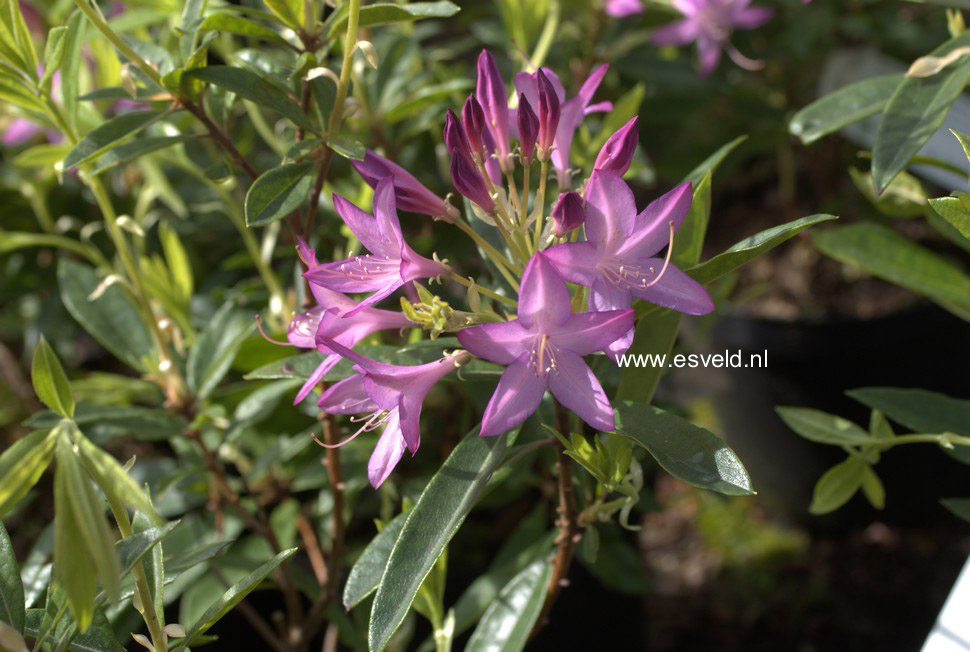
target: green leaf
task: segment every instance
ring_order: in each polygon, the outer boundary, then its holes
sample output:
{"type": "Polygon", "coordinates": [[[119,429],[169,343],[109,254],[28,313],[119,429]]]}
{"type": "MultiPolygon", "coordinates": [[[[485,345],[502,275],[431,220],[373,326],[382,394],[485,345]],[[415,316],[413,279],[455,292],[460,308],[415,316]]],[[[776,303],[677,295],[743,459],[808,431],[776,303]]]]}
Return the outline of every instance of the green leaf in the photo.
{"type": "MultiPolygon", "coordinates": [[[[63,144],[45,144],[47,143],[33,146],[21,152],[12,158],[12,162],[16,165],[24,167],[52,167],[61,162],[70,150],[70,146],[63,144]]],[[[5,243],[0,246],[5,248],[5,243]]]]}
{"type": "Polygon", "coordinates": [[[518,652],[523,650],[544,603],[553,565],[543,558],[534,562],[513,578],[502,590],[486,611],[465,648],[465,652],[482,652],[486,651],[518,652]]]}
{"type": "Polygon", "coordinates": [[[789,124],[789,130],[791,134],[800,138],[803,144],[807,145],[848,125],[881,112],[904,78],[902,73],[872,77],[844,86],[806,106],[794,115],[789,124]]]}
{"type": "MultiPolygon", "coordinates": [[[[443,100],[464,92],[473,86],[472,81],[467,79],[452,79],[442,83],[426,86],[422,85],[414,94],[398,102],[383,115],[384,124],[392,124],[408,118],[438,101],[443,100]]],[[[328,79],[321,76],[316,79],[328,79]]],[[[333,104],[332,98],[328,107],[333,104]]]]}
{"type": "Polygon", "coordinates": [[[884,508],[885,504],[885,489],[879,477],[869,465],[866,465],[864,469],[862,483],[861,487],[864,494],[872,506],[880,510],[884,508]]]}
{"type": "Polygon", "coordinates": [[[167,535],[180,523],[176,521],[161,527],[153,527],[136,533],[117,542],[116,546],[122,571],[127,573],[167,535]]]}
{"type": "Polygon", "coordinates": [[[163,116],[164,112],[149,110],[144,110],[124,113],[105,122],[83,137],[68,154],[64,160],[63,165],[65,171],[91,160],[115,146],[119,145],[122,140],[142,130],[163,116]]]}
{"type": "Polygon", "coordinates": [[[88,298],[102,281],[92,268],[66,258],[60,258],[58,265],[57,274],[61,298],[68,311],[88,333],[116,357],[140,371],[146,370],[145,360],[152,357],[154,346],[148,329],[142,320],[139,312],[121,288],[115,284],[107,288],[95,301],[88,298]]]}
{"type": "Polygon", "coordinates": [[[492,474],[499,465],[507,445],[517,436],[517,431],[498,437],[480,438],[477,427],[463,438],[426,486],[414,508],[410,511],[390,555],[373,603],[369,631],[369,644],[374,652],[382,651],[404,619],[419,589],[445,548],[483,492],[492,474]]]}
{"type": "Polygon", "coordinates": [[[920,181],[914,176],[904,171],[899,173],[880,195],[876,194],[872,179],[871,173],[863,172],[853,167],[849,171],[851,178],[862,195],[868,200],[884,215],[895,218],[911,218],[925,215],[925,208],[928,199],[920,181]]]}
{"type": "Polygon", "coordinates": [[[849,501],[861,486],[868,465],[861,456],[853,455],[842,462],[834,466],[824,473],[815,486],[813,498],[809,510],[812,514],[821,515],[834,511],[849,501]]]}
{"type": "Polygon", "coordinates": [[[75,437],[78,452],[82,463],[88,472],[109,499],[142,512],[157,522],[161,521],[154,508],[149,498],[123,467],[111,456],[99,448],[78,432],[75,437]]]}
{"type": "MultiPolygon", "coordinates": [[[[881,192],[923,147],[942,124],[953,103],[962,92],[970,79],[970,62],[963,62],[946,68],[937,74],[927,77],[905,77],[897,87],[886,106],[876,134],[873,150],[872,173],[877,192],[881,192]]],[[[970,33],[964,33],[948,41],[932,52],[931,56],[941,57],[958,48],[970,44],[970,33]]]]}
{"type": "Polygon", "coordinates": [[[25,603],[24,590],[14,550],[8,534],[1,521],[0,524],[0,620],[13,626],[18,632],[23,633],[25,622],[25,603]]]}
{"type": "Polygon", "coordinates": [[[347,159],[360,161],[364,159],[366,152],[364,145],[355,139],[345,136],[338,136],[328,141],[328,145],[337,153],[347,159]]]}
{"type": "Polygon", "coordinates": [[[315,164],[310,162],[280,165],[267,171],[254,181],[246,194],[245,205],[246,222],[248,226],[265,226],[284,217],[301,206],[306,200],[313,183],[315,164]]]}
{"type": "Polygon", "coordinates": [[[73,418],[75,406],[73,395],[65,373],[56,355],[42,335],[34,351],[31,369],[31,376],[34,389],[38,398],[55,412],[65,418],[73,418]]]}
{"type": "Polygon", "coordinates": [[[281,552],[263,564],[225,591],[219,599],[212,603],[199,619],[188,630],[185,638],[178,642],[178,646],[189,647],[199,639],[205,632],[230,611],[252,591],[272,572],[284,561],[296,552],[299,548],[292,548],[281,552]]]}
{"type": "Polygon", "coordinates": [[[82,45],[85,41],[86,21],[85,17],[80,10],[76,10],[71,15],[67,23],[68,31],[65,37],[64,48],[64,53],[61,65],[61,93],[63,104],[63,112],[69,126],[75,127],[77,123],[79,84],[80,76],[79,72],[82,56],[82,45]]]}
{"type": "Polygon", "coordinates": [[[320,114],[322,125],[327,126],[335,102],[337,89],[336,85],[332,79],[324,75],[320,75],[309,80],[312,94],[316,106],[320,114]]]}
{"type": "Polygon", "coordinates": [[[944,498],[939,501],[943,506],[960,519],[970,522],[970,498],[944,498]]]}
{"type": "MultiPolygon", "coordinates": [[[[68,616],[62,617],[52,633],[51,641],[56,637],[59,642],[67,637],[71,637],[66,647],[56,648],[67,650],[71,652],[125,652],[125,648],[117,641],[102,609],[95,608],[93,624],[83,633],[77,633],[77,624],[68,616]]],[[[51,622],[50,610],[57,611],[59,600],[52,599],[61,592],[54,593],[47,610],[43,609],[28,609],[25,630],[28,637],[35,639],[42,635],[42,630],[51,622]]]]}
{"type": "Polygon", "coordinates": [[[252,316],[236,310],[231,302],[223,305],[210,322],[208,327],[204,330],[189,353],[186,365],[186,379],[190,389],[201,399],[208,397],[228,371],[235,356],[246,337],[255,329],[255,322],[252,316]]]}
{"type": "MultiPolygon", "coordinates": [[[[363,27],[418,20],[428,18],[445,18],[455,15],[461,8],[449,1],[443,0],[432,2],[417,2],[405,4],[383,3],[377,3],[361,7],[359,17],[359,26],[363,27]]],[[[331,23],[328,34],[331,36],[346,29],[347,18],[345,11],[343,17],[331,23]]]]}
{"type": "Polygon", "coordinates": [[[732,449],[712,433],[673,414],[643,403],[623,401],[615,409],[617,428],[616,432],[629,438],[647,450],[668,473],[692,485],[730,495],[754,495],[750,479],[742,463],[732,449]]]}
{"type": "Polygon", "coordinates": [[[243,98],[278,112],[298,126],[317,134],[317,128],[309,119],[297,103],[281,90],[251,70],[227,66],[209,66],[185,72],[184,77],[198,79],[221,87],[243,98]]]}
{"type": "Polygon", "coordinates": [[[35,431],[17,441],[0,455],[0,519],[4,516],[37,482],[50,463],[57,438],[56,431],[35,431]]]}
{"type": "Polygon", "coordinates": [[[843,418],[813,409],[794,407],[776,407],[777,412],[786,425],[806,439],[820,443],[842,446],[854,446],[863,445],[871,441],[870,434],[857,425],[843,418]]]}
{"type": "Polygon", "coordinates": [[[944,259],[932,251],[913,242],[887,227],[871,223],[857,223],[851,225],[818,233],[814,237],[815,244],[823,253],[841,262],[856,265],[876,276],[924,295],[948,308],[952,306],[970,311],[970,277],[958,267],[944,259]]]}
{"type": "Polygon", "coordinates": [[[965,207],[960,199],[955,197],[943,197],[928,200],[930,205],[934,210],[939,215],[956,229],[965,238],[970,240],[970,211],[965,207]]]}
{"type": "Polygon", "coordinates": [[[306,27],[306,17],[303,0],[264,0],[264,2],[271,12],[286,25],[296,30],[301,30],[306,27]]]}
{"type": "Polygon", "coordinates": [[[703,284],[709,283],[740,267],[751,260],[779,245],[805,229],[823,222],[838,219],[833,215],[814,215],[801,218],[788,223],[764,230],[737,243],[724,252],[700,264],[685,270],[691,277],[703,284]]]}
{"type": "Polygon", "coordinates": [[[182,143],[193,137],[189,135],[177,135],[175,136],[153,136],[136,139],[105,152],[93,167],[93,173],[98,174],[118,166],[126,164],[150,153],[182,143]]]}
{"type": "Polygon", "coordinates": [[[343,605],[348,610],[356,606],[377,589],[381,578],[385,571],[388,559],[406,520],[407,513],[402,513],[393,518],[367,545],[350,570],[343,592],[343,605]]]}
{"type": "Polygon", "coordinates": [[[0,55],[6,56],[22,66],[21,70],[35,79],[38,62],[31,35],[17,0],[3,0],[0,4],[0,38],[4,43],[0,47],[0,55]]]}
{"type": "Polygon", "coordinates": [[[680,267],[688,267],[696,263],[700,258],[709,220],[711,203],[711,197],[712,171],[708,170],[694,186],[692,201],[689,212],[677,233],[671,260],[676,265],[680,267]]]}
{"type": "Polygon", "coordinates": [[[749,138],[745,135],[739,137],[724,145],[720,148],[684,177],[684,181],[697,185],[708,172],[713,172],[728,155],[749,138]]]}
{"type": "Polygon", "coordinates": [[[226,32],[248,37],[256,38],[282,44],[288,43],[280,34],[270,28],[237,15],[226,13],[213,13],[204,20],[199,31],[203,32],[212,31],[226,32]]]}
{"type": "Polygon", "coordinates": [[[162,222],[158,229],[158,234],[165,256],[170,275],[178,292],[179,297],[186,302],[190,301],[194,292],[194,282],[192,270],[188,255],[178,236],[177,232],[166,222],[162,222]]]}
{"type": "Polygon", "coordinates": [[[867,387],[846,391],[847,395],[869,407],[880,411],[892,420],[917,433],[937,433],[950,432],[963,435],[970,435],[970,401],[951,397],[922,389],[907,389],[887,387],[867,387]]]}
{"type": "MultiPolygon", "coordinates": [[[[74,420],[78,427],[97,439],[106,439],[118,436],[127,436],[140,441],[155,441],[164,440],[184,433],[187,426],[186,422],[182,417],[162,409],[146,408],[138,406],[88,403],[79,403],[75,411],[74,420]]],[[[47,411],[34,414],[24,424],[33,428],[54,428],[60,421],[60,417],[52,412],[47,411]]]]}

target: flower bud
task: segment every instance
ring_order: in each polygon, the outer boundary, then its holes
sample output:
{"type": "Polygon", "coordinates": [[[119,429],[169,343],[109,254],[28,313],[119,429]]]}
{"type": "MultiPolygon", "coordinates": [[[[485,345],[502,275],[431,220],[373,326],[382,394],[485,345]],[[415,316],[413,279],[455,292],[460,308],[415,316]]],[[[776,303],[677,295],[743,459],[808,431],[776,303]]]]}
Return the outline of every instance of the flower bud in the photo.
{"type": "Polygon", "coordinates": [[[537,73],[539,135],[539,157],[544,160],[549,157],[560,119],[560,102],[555,88],[540,68],[537,73]]]}
{"type": "Polygon", "coordinates": [[[519,130],[521,154],[523,162],[527,165],[531,162],[533,157],[540,124],[539,120],[527,98],[524,94],[520,94],[517,116],[517,125],[519,130]]]}
{"type": "Polygon", "coordinates": [[[638,125],[638,116],[635,116],[622,127],[609,137],[596,158],[593,168],[607,172],[622,177],[630,167],[636,148],[639,136],[638,125]]]}
{"type": "Polygon", "coordinates": [[[486,125],[495,140],[499,162],[503,171],[507,171],[509,166],[508,97],[505,86],[494,58],[487,50],[483,50],[478,60],[478,75],[476,93],[486,118],[486,125]]]}
{"type": "Polygon", "coordinates": [[[444,129],[444,139],[449,152],[457,152],[471,160],[472,158],[472,153],[470,145],[465,132],[456,114],[449,108],[446,112],[446,117],[444,129]]]}
{"type": "Polygon", "coordinates": [[[453,185],[458,192],[479,206],[488,213],[493,213],[495,209],[494,203],[488,191],[486,184],[481,175],[470,160],[454,149],[451,153],[451,164],[450,168],[453,185]]]}
{"type": "Polygon", "coordinates": [[[584,223],[585,219],[585,210],[582,197],[576,192],[569,192],[561,194],[551,214],[554,222],[554,226],[553,231],[556,236],[561,236],[576,229],[584,223]]]}
{"type": "Polygon", "coordinates": [[[462,120],[464,129],[472,152],[482,158],[484,158],[483,132],[486,126],[486,120],[483,110],[474,93],[467,98],[462,110],[462,120]]]}
{"type": "Polygon", "coordinates": [[[405,211],[424,214],[451,222],[459,215],[453,207],[422,184],[412,175],[401,167],[389,160],[378,155],[371,150],[367,150],[363,161],[349,161],[368,185],[375,188],[381,180],[388,177],[392,178],[398,208],[405,211]]]}

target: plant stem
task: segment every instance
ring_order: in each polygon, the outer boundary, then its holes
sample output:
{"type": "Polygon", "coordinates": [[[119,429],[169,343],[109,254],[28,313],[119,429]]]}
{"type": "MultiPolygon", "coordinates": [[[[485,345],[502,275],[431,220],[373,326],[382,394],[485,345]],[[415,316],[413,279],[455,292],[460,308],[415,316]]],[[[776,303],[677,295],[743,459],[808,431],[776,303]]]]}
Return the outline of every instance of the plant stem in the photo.
{"type": "Polygon", "coordinates": [[[871,440],[866,443],[867,446],[876,446],[880,448],[890,448],[894,446],[899,445],[922,443],[935,443],[946,448],[946,444],[964,446],[970,446],[970,437],[957,435],[952,433],[942,433],[940,434],[918,434],[902,435],[887,439],[871,440]]]}
{"type": "Polygon", "coordinates": [[[457,274],[452,272],[449,276],[449,278],[469,288],[473,287],[479,292],[512,308],[517,308],[517,303],[515,300],[505,297],[479,285],[472,280],[466,279],[457,274]]]}
{"type": "Polygon", "coordinates": [[[531,58],[530,65],[531,73],[541,67],[548,53],[557,30],[560,16],[560,5],[558,0],[552,0],[549,4],[547,17],[535,49],[531,58]]]}
{"type": "Polygon", "coordinates": [[[548,163],[546,159],[543,159],[540,164],[540,177],[539,186],[536,197],[534,209],[536,223],[535,228],[534,250],[539,252],[541,245],[541,235],[544,224],[545,198],[548,170],[548,163]]]}
{"type": "Polygon", "coordinates": [[[75,0],[75,3],[88,19],[130,62],[136,66],[159,87],[163,87],[161,75],[117,34],[110,27],[99,10],[87,0],[75,0]]]}
{"type": "Polygon", "coordinates": [[[519,283],[509,270],[515,270],[517,274],[522,272],[516,268],[509,260],[489,243],[468,224],[460,218],[454,222],[456,226],[468,235],[475,243],[479,245],[504,277],[517,292],[519,291],[519,283]]]}

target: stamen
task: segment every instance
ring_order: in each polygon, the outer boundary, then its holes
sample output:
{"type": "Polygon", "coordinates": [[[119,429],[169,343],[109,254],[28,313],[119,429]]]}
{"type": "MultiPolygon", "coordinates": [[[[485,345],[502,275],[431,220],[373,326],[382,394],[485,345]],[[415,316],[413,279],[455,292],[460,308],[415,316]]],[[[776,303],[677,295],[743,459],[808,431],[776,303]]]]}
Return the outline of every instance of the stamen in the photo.
{"type": "Polygon", "coordinates": [[[328,444],[320,440],[314,432],[310,435],[317,444],[325,448],[331,449],[341,447],[351,442],[362,433],[372,431],[384,425],[392,412],[382,410],[378,410],[367,416],[355,416],[350,418],[351,422],[359,422],[364,421],[364,423],[355,433],[344,440],[335,444],[328,444]]]}
{"type": "Polygon", "coordinates": [[[267,341],[274,344],[282,346],[294,346],[288,342],[283,342],[275,340],[269,337],[265,332],[262,326],[260,314],[256,314],[255,318],[257,322],[258,329],[262,337],[267,341]]]}
{"type": "MultiPolygon", "coordinates": [[[[644,285],[642,286],[646,288],[650,287],[660,281],[668,268],[672,255],[675,232],[675,226],[672,220],[669,224],[670,233],[669,242],[665,259],[659,274],[652,280],[644,285]]],[[[651,266],[650,270],[653,274],[653,269],[651,266]]]]}

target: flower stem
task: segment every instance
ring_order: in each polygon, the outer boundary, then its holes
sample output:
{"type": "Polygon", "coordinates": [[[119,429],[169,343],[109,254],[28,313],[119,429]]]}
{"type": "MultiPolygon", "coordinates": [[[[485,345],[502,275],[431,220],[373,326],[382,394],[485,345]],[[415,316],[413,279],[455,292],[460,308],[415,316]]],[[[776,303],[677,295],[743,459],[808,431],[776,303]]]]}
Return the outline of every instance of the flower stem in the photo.
{"type": "Polygon", "coordinates": [[[899,445],[922,443],[934,443],[946,447],[955,445],[964,446],[970,446],[970,437],[957,435],[952,433],[943,433],[939,434],[918,434],[902,435],[891,438],[868,441],[866,445],[875,446],[881,448],[889,448],[899,445]]]}
{"type": "Polygon", "coordinates": [[[457,274],[452,272],[449,276],[449,278],[469,288],[473,287],[479,292],[512,308],[517,308],[517,303],[515,300],[505,297],[479,285],[472,280],[466,279],[457,274]]]}
{"type": "Polygon", "coordinates": [[[535,229],[534,250],[539,251],[541,247],[541,237],[544,224],[545,197],[548,171],[548,163],[546,159],[543,159],[540,164],[540,179],[534,207],[535,219],[535,229]]]}
{"type": "Polygon", "coordinates": [[[454,223],[476,243],[480,246],[509,284],[518,292],[519,290],[519,283],[509,270],[514,270],[517,274],[521,273],[521,269],[512,264],[509,260],[489,243],[479,234],[475,231],[473,227],[462,220],[458,218],[454,223]]]}

